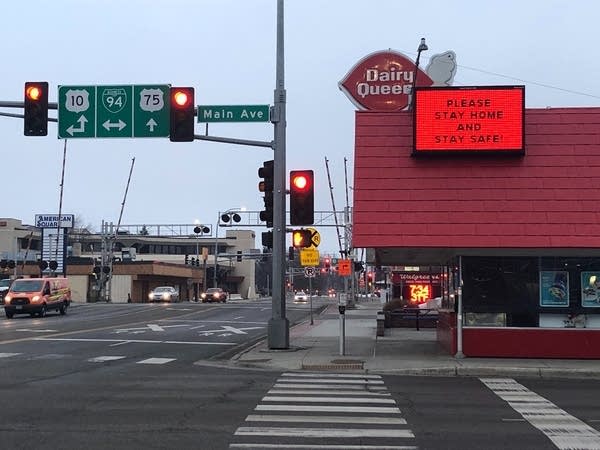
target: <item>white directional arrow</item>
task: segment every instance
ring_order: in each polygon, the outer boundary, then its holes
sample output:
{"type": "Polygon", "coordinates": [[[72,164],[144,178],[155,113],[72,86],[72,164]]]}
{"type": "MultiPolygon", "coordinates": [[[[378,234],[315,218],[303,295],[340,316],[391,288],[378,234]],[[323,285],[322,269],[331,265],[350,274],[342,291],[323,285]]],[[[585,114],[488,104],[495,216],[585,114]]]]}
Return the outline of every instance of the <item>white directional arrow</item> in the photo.
{"type": "Polygon", "coordinates": [[[232,334],[247,334],[246,331],[248,330],[261,329],[264,327],[253,327],[237,328],[230,326],[221,326],[222,329],[216,330],[209,330],[203,331],[198,334],[201,336],[209,336],[218,333],[222,336],[228,336],[232,334]],[[231,333],[224,333],[229,332],[231,333]]]}
{"type": "Polygon", "coordinates": [[[161,326],[157,324],[148,324],[147,326],[134,328],[118,329],[112,332],[116,334],[127,333],[139,334],[147,331],[151,331],[164,332],[166,328],[184,327],[188,326],[184,324],[174,325],[167,325],[161,326]]]}
{"type": "Polygon", "coordinates": [[[127,124],[120,119],[119,118],[119,122],[115,123],[110,122],[110,120],[106,120],[102,125],[108,132],[112,129],[110,128],[117,128],[120,132],[126,125],[127,124]]]}
{"type": "Polygon", "coordinates": [[[76,133],[80,133],[85,132],[85,123],[89,122],[88,121],[87,118],[83,115],[81,115],[77,121],[80,124],[78,128],[75,128],[72,124],[69,128],[68,127],[66,131],[72,136],[76,133]]]}
{"type": "Polygon", "coordinates": [[[145,125],[149,127],[149,131],[152,132],[154,131],[154,126],[155,128],[158,124],[152,117],[145,125]]]}

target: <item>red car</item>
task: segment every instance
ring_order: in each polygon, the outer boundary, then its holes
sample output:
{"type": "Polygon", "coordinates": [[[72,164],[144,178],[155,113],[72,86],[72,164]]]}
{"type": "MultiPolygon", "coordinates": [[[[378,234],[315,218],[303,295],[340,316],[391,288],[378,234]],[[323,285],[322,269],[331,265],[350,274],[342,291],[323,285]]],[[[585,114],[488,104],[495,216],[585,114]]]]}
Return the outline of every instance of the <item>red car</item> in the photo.
{"type": "Polygon", "coordinates": [[[220,288],[210,288],[205,291],[200,295],[202,303],[211,302],[220,302],[225,303],[227,299],[227,292],[220,288]]]}

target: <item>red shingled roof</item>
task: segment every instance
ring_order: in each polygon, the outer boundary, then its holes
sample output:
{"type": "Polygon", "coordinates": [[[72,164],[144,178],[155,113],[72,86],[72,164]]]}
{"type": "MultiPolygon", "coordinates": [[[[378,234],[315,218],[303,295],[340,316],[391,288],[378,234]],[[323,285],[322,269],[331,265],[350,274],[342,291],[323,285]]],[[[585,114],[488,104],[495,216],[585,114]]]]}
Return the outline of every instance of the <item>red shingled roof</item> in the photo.
{"type": "Polygon", "coordinates": [[[527,109],[525,115],[525,132],[526,154],[522,157],[493,156],[473,157],[456,156],[412,158],[412,114],[405,112],[392,113],[356,112],[353,241],[353,247],[527,248],[600,248],[600,108],[557,108],[553,109],[527,109]]]}

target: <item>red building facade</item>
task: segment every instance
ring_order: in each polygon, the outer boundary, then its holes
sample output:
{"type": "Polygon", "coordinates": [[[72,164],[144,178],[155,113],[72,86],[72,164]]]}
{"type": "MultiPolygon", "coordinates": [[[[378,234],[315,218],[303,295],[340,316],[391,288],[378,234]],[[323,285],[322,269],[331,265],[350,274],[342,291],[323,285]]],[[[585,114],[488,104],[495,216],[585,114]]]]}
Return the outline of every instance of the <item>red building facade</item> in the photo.
{"type": "Polygon", "coordinates": [[[464,327],[460,344],[465,356],[494,356],[600,358],[600,212],[597,206],[600,192],[600,108],[525,109],[524,130],[525,154],[520,156],[498,154],[413,156],[413,115],[408,112],[356,112],[354,186],[353,247],[374,249],[376,264],[383,266],[406,265],[436,265],[444,267],[442,294],[445,306],[438,325],[438,339],[452,353],[456,352],[457,311],[460,297],[464,327]]]}

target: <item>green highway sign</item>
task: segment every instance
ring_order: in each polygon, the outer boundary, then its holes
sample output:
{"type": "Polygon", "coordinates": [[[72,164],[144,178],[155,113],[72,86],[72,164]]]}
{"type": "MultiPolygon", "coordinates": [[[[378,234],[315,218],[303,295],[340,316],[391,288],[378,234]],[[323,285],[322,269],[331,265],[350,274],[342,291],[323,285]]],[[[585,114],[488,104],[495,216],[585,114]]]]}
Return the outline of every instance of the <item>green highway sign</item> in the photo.
{"type": "Polygon", "coordinates": [[[197,108],[197,123],[208,122],[269,122],[269,105],[199,105],[197,108]]]}
{"type": "Polygon", "coordinates": [[[149,137],[168,137],[170,130],[170,120],[169,85],[117,85],[113,86],[58,86],[58,139],[80,138],[149,137]]]}

